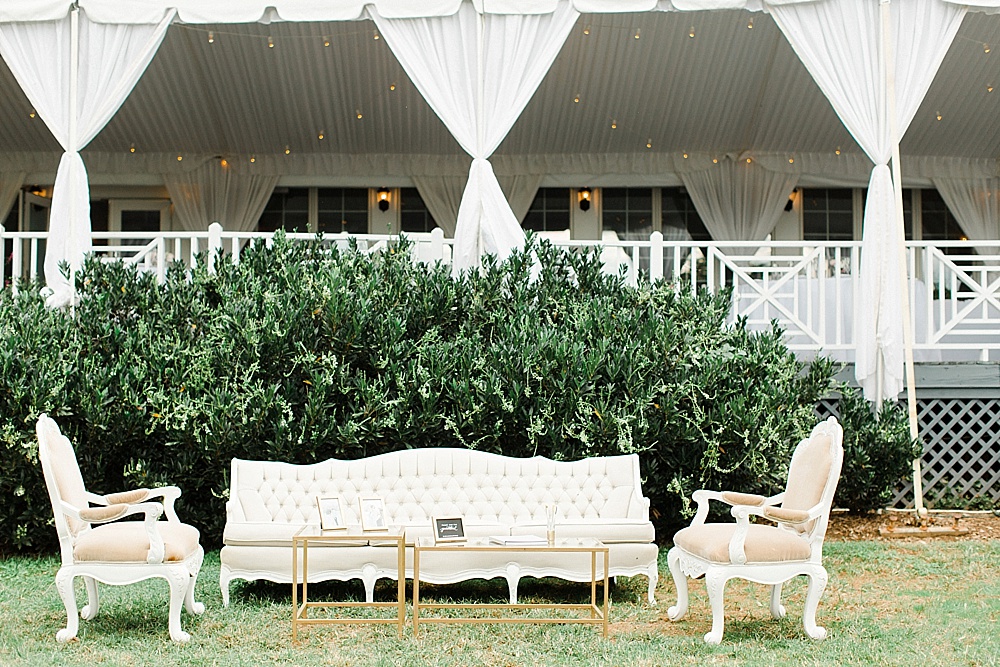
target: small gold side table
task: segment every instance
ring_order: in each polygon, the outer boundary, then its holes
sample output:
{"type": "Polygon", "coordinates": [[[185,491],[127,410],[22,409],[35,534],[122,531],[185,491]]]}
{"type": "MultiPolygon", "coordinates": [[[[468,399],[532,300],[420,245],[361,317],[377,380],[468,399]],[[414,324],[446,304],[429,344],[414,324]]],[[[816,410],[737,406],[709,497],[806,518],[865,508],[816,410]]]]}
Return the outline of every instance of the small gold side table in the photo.
{"type": "Polygon", "coordinates": [[[306,525],[292,537],[292,600],[293,604],[292,631],[293,641],[297,641],[299,625],[321,625],[379,623],[395,623],[402,638],[406,619],[405,596],[405,530],[395,526],[386,531],[364,531],[358,526],[349,527],[345,530],[332,530],[322,531],[317,525],[306,525]],[[397,601],[390,602],[308,602],[308,591],[309,544],[328,542],[362,542],[367,545],[395,543],[397,552],[397,601]],[[322,608],[354,608],[358,607],[381,608],[396,607],[398,612],[396,617],[338,618],[308,618],[309,609],[322,608]],[[301,581],[299,577],[298,553],[300,545],[302,549],[301,581]],[[298,599],[298,584],[302,586],[301,604],[298,599]]]}

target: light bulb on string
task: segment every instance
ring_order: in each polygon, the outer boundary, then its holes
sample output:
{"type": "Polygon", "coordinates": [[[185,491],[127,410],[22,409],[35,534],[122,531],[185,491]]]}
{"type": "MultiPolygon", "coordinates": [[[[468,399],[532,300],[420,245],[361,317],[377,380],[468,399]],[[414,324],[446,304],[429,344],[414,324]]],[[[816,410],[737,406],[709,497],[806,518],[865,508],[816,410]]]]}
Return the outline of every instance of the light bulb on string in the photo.
{"type": "Polygon", "coordinates": [[[182,155],[178,155],[176,159],[177,159],[178,163],[179,162],[183,160],[183,156],[182,155]]]}
{"type": "Polygon", "coordinates": [[[318,138],[319,140],[323,140],[325,137],[325,133],[322,129],[318,134],[318,138]]]}
{"type": "Polygon", "coordinates": [[[209,31],[207,40],[209,44],[213,44],[215,40],[214,32],[213,31],[209,31]]]}
{"type": "Polygon", "coordinates": [[[987,86],[987,92],[992,94],[994,87],[992,84],[987,86]]]}
{"type": "Polygon", "coordinates": [[[689,158],[689,154],[687,152],[683,152],[682,155],[683,159],[687,159],[689,158]]]}
{"type": "Polygon", "coordinates": [[[36,116],[36,111],[33,109],[32,108],[29,112],[29,118],[34,119],[36,116]]]}
{"type": "Polygon", "coordinates": [[[939,110],[936,115],[936,120],[938,121],[940,121],[944,118],[939,110]]]}
{"type": "Polygon", "coordinates": [[[991,52],[991,48],[988,44],[984,43],[983,48],[984,48],[984,52],[985,54],[989,54],[991,52]]]}
{"type": "Polygon", "coordinates": [[[649,138],[646,143],[646,147],[647,149],[651,149],[652,147],[652,142],[651,138],[649,138]]]}
{"type": "Polygon", "coordinates": [[[396,83],[394,82],[390,84],[389,89],[391,91],[395,91],[396,89],[396,83]]]}
{"type": "Polygon", "coordinates": [[[220,161],[220,166],[224,168],[227,168],[229,164],[227,159],[223,158],[220,161]]]}
{"type": "Polygon", "coordinates": [[[133,154],[136,152],[135,144],[133,143],[131,143],[129,148],[129,152],[133,154]]]}
{"type": "Polygon", "coordinates": [[[286,156],[290,154],[290,148],[287,144],[284,149],[284,153],[286,156]]]}
{"type": "Polygon", "coordinates": [[[359,120],[363,118],[363,115],[359,108],[356,111],[356,118],[359,120]]]}
{"type": "Polygon", "coordinates": [[[256,159],[254,155],[251,155],[249,160],[251,163],[255,163],[256,159]]]}
{"type": "Polygon", "coordinates": [[[695,27],[692,25],[689,30],[688,34],[689,38],[694,38],[695,36],[695,27]]]}
{"type": "Polygon", "coordinates": [[[753,29],[754,27],[754,19],[751,17],[748,22],[747,27],[749,29],[753,29]]]}
{"type": "Polygon", "coordinates": [[[713,164],[718,164],[718,158],[713,158],[712,160],[713,164]]]}
{"type": "Polygon", "coordinates": [[[577,93],[574,98],[573,101],[575,103],[579,103],[580,101],[580,95],[581,94],[577,93]]]}
{"type": "Polygon", "coordinates": [[[841,155],[841,151],[840,147],[837,147],[835,150],[835,155],[839,156],[841,155]]]}
{"type": "Polygon", "coordinates": [[[273,49],[275,45],[272,36],[268,36],[267,40],[267,44],[268,48],[272,48],[273,49]]]}
{"type": "Polygon", "coordinates": [[[331,43],[331,42],[329,38],[324,36],[323,39],[323,46],[326,47],[330,47],[331,43]]]}
{"type": "Polygon", "coordinates": [[[591,31],[591,29],[589,25],[588,25],[584,27],[583,32],[584,36],[589,36],[591,31]]]}
{"type": "Polygon", "coordinates": [[[794,163],[794,159],[793,157],[789,157],[788,160],[789,164],[793,164],[794,163]]]}
{"type": "Polygon", "coordinates": [[[752,158],[748,157],[746,159],[746,163],[749,164],[751,164],[752,160],[752,158]]]}
{"type": "Polygon", "coordinates": [[[374,32],[373,30],[373,39],[377,41],[378,40],[380,39],[380,36],[376,29],[374,32]]]}
{"type": "Polygon", "coordinates": [[[638,27],[635,32],[634,37],[635,40],[639,40],[640,38],[640,30],[638,27]]]}
{"type": "Polygon", "coordinates": [[[617,129],[617,122],[615,118],[612,122],[611,127],[611,129],[617,129]]]}

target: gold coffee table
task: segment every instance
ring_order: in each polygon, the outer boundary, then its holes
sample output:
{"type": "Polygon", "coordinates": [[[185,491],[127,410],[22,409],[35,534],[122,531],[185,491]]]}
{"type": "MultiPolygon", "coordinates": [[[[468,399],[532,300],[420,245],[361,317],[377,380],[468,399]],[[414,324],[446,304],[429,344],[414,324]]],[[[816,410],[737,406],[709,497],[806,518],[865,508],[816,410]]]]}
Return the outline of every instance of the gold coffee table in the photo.
{"type": "Polygon", "coordinates": [[[420,623],[483,623],[596,624],[601,624],[604,638],[608,636],[609,616],[608,581],[609,555],[608,547],[598,540],[589,538],[558,539],[552,545],[502,545],[493,543],[487,538],[475,538],[462,543],[448,542],[435,543],[432,538],[419,538],[413,545],[413,616],[414,636],[418,636],[420,623]],[[590,603],[482,604],[421,603],[420,598],[420,559],[447,552],[456,553],[474,553],[484,559],[498,557],[506,561],[516,561],[521,554],[585,553],[590,555],[590,572],[591,598],[590,603]],[[577,618],[533,617],[519,617],[509,615],[487,618],[451,617],[437,617],[421,618],[421,611],[434,610],[453,610],[458,609],[495,610],[508,611],[541,609],[560,610],[574,610],[588,612],[587,616],[577,618]],[[603,583],[603,602],[598,605],[597,582],[603,583]],[[598,567],[598,555],[603,556],[603,570],[598,567]]]}
{"type": "Polygon", "coordinates": [[[298,625],[320,625],[378,623],[396,623],[401,638],[406,619],[405,600],[405,534],[402,528],[397,527],[384,531],[363,531],[358,525],[347,529],[322,531],[317,525],[304,526],[292,537],[292,600],[293,604],[292,631],[293,641],[297,641],[298,625]],[[310,543],[324,543],[341,542],[395,544],[397,552],[397,600],[393,602],[308,602],[308,559],[310,543]],[[395,607],[398,611],[396,618],[308,618],[309,609],[324,608],[354,608],[358,607],[381,608],[395,607]],[[298,568],[298,551],[300,544],[302,549],[302,569],[300,582],[298,568]],[[297,592],[299,583],[302,587],[302,599],[300,605],[297,592]]]}

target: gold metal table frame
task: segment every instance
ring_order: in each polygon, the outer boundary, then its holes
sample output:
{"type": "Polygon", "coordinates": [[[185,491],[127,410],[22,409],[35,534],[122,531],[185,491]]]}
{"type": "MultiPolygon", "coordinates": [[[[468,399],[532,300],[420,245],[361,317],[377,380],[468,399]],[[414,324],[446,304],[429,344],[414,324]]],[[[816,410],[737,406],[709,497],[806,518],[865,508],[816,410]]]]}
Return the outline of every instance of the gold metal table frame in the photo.
{"type": "Polygon", "coordinates": [[[413,545],[413,619],[414,637],[419,636],[420,623],[515,623],[538,624],[588,624],[601,625],[603,637],[607,638],[609,629],[609,607],[608,586],[609,552],[608,547],[598,540],[586,538],[557,540],[553,545],[502,545],[491,543],[488,538],[476,538],[464,543],[443,542],[437,544],[430,538],[419,538],[413,545]],[[420,601],[420,566],[421,554],[438,552],[478,552],[510,555],[516,557],[517,553],[541,552],[546,553],[589,553],[591,562],[591,603],[478,604],[458,603],[441,603],[425,604],[420,601]],[[495,610],[508,611],[542,609],[587,611],[590,616],[575,618],[502,616],[487,618],[449,617],[421,617],[421,611],[432,610],[453,610],[457,609],[495,610]],[[603,603],[598,605],[597,582],[603,583],[603,603]],[[603,576],[598,576],[598,553],[603,556],[603,576]]]}
{"type": "Polygon", "coordinates": [[[316,525],[302,527],[292,538],[292,637],[294,642],[298,640],[299,625],[322,625],[380,623],[395,623],[402,638],[406,619],[405,594],[405,531],[401,528],[391,528],[387,531],[363,531],[359,526],[349,527],[345,530],[333,530],[323,531],[316,525]],[[397,600],[393,602],[308,602],[308,559],[310,542],[317,543],[353,542],[376,543],[380,545],[395,543],[397,551],[397,600]],[[397,617],[335,618],[308,618],[309,610],[319,608],[397,608],[397,617]],[[298,551],[300,544],[302,549],[302,564],[301,581],[299,580],[298,551]],[[298,597],[298,584],[302,585],[302,598],[300,603],[298,597]]]}

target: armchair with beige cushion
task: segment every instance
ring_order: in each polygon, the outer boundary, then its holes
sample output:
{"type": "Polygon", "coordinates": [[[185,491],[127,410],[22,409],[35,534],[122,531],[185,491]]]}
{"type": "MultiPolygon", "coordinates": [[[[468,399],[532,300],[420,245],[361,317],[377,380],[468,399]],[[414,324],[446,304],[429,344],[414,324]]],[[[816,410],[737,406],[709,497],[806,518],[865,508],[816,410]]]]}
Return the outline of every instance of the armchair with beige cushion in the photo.
{"type": "Polygon", "coordinates": [[[687,578],[704,575],[713,615],[712,631],[704,636],[708,644],[720,644],[724,626],[723,594],[727,580],[740,578],[771,586],[770,612],[774,618],[784,618],[785,610],[780,601],[783,582],[804,574],[809,580],[804,612],[804,629],[811,638],[819,640],[826,638],[826,630],[816,625],[815,618],[818,604],[829,578],[822,562],[822,547],[843,458],[843,430],[833,416],[814,428],[809,438],[800,442],[794,451],[784,492],[767,498],[752,494],[699,490],[692,495],[699,507],[692,524],[674,535],[674,547],[668,552],[668,563],[678,592],[678,603],[667,611],[670,620],[681,620],[688,610],[687,578]],[[729,504],[737,523],[705,523],[711,499],[729,504]],[[751,515],[777,524],[750,523],[751,515]]]}
{"type": "Polygon", "coordinates": [[[194,600],[194,587],[204,557],[197,529],[179,521],[173,506],[181,491],[173,486],[152,490],[142,489],[102,496],[86,491],[72,445],[52,419],[42,413],[36,426],[41,464],[53,509],[60,546],[62,564],[56,576],[56,585],[68,615],[67,627],[57,633],[57,640],[64,643],[76,637],[79,625],[73,581],[76,576],[84,577],[89,602],[78,614],[86,620],[94,619],[99,609],[97,582],[115,585],[129,584],[155,577],[166,579],[170,588],[169,617],[169,634],[174,641],[187,642],[191,636],[181,630],[180,613],[182,601],[190,614],[201,614],[205,607],[194,600]],[[144,521],[111,522],[133,515],[144,515],[144,521]],[[158,520],[165,512],[167,521],[158,520]]]}

